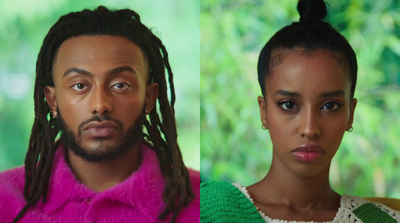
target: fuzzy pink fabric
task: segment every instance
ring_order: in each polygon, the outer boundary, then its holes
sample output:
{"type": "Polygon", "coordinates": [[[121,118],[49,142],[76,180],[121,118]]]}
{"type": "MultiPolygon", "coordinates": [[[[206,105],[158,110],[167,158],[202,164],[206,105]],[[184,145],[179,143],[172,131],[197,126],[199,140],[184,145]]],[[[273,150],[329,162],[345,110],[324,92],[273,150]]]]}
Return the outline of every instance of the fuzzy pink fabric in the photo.
{"type": "MultiPolygon", "coordinates": [[[[144,143],[140,146],[143,156],[142,163],[138,170],[133,173],[128,179],[103,192],[95,192],[91,190],[77,180],[66,162],[64,156],[63,148],[58,148],[55,157],[52,173],[50,179],[46,203],[40,201],[25,214],[20,222],[27,222],[31,223],[40,222],[85,222],[89,223],[96,222],[169,222],[171,215],[164,221],[159,221],[158,216],[164,209],[165,205],[162,199],[162,195],[165,183],[160,168],[156,154],[151,148],[144,143]]],[[[14,169],[0,173],[0,222],[11,222],[24,206],[26,202],[23,197],[24,175],[24,167],[19,167],[14,169]]],[[[191,184],[196,196],[195,200],[182,210],[178,217],[177,222],[200,222],[200,198],[199,200],[200,175],[198,171],[189,170],[191,178],[191,184]]]]}

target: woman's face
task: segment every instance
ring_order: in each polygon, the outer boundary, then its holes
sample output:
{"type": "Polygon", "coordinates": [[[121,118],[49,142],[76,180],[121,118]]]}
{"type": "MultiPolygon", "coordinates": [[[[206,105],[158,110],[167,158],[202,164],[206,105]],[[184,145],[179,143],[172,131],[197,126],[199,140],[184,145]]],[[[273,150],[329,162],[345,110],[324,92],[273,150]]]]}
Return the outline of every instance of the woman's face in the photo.
{"type": "Polygon", "coordinates": [[[310,52],[299,50],[288,51],[282,54],[281,61],[275,65],[265,84],[265,98],[258,97],[262,123],[269,130],[273,146],[273,160],[272,165],[282,165],[282,168],[287,168],[296,175],[307,177],[314,176],[329,168],[332,159],[340,145],[344,132],[352,127],[354,111],[357,101],[350,98],[351,85],[347,66],[341,58],[340,54],[321,49],[310,52]]]}

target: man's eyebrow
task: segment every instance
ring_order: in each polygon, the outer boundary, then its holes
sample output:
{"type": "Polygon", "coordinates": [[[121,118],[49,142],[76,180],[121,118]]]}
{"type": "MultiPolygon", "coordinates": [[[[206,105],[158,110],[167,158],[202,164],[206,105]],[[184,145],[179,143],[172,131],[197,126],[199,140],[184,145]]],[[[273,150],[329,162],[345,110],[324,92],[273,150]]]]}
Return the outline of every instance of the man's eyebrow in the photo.
{"type": "Polygon", "coordinates": [[[283,96],[290,97],[294,97],[296,98],[301,97],[300,93],[288,91],[286,90],[279,90],[275,92],[274,91],[274,95],[283,96]]]}
{"type": "Polygon", "coordinates": [[[85,70],[77,68],[71,68],[69,69],[68,70],[64,72],[63,77],[64,77],[72,73],[77,73],[88,76],[92,77],[94,75],[89,72],[85,70]]]}
{"type": "Polygon", "coordinates": [[[126,71],[130,72],[134,74],[136,74],[136,72],[132,67],[126,66],[122,66],[124,67],[118,67],[113,69],[108,72],[109,74],[113,74],[120,73],[124,71],[126,71]]]}
{"type": "MultiPolygon", "coordinates": [[[[77,73],[88,76],[92,77],[94,75],[88,71],[84,70],[85,69],[74,68],[70,68],[64,73],[63,77],[71,73],[77,73]]],[[[114,74],[119,73],[124,71],[128,71],[132,73],[136,74],[136,71],[132,68],[128,66],[122,66],[124,67],[119,67],[112,69],[106,73],[110,74],[114,74]]]]}
{"type": "Polygon", "coordinates": [[[336,91],[331,91],[322,93],[318,96],[321,98],[335,97],[340,96],[344,96],[345,94],[346,93],[342,90],[338,90],[336,91]]]}

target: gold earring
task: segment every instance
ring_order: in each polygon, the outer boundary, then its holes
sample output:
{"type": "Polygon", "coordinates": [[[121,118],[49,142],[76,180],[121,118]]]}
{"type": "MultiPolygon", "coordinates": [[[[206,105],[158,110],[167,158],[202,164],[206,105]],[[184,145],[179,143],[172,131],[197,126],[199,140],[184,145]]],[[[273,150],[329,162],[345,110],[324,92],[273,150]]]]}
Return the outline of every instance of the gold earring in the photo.
{"type": "Polygon", "coordinates": [[[57,113],[58,115],[57,111],[54,111],[53,115],[55,119],[56,117],[57,119],[57,113]]]}
{"type": "Polygon", "coordinates": [[[262,129],[265,130],[266,130],[266,128],[262,123],[262,129]]]}

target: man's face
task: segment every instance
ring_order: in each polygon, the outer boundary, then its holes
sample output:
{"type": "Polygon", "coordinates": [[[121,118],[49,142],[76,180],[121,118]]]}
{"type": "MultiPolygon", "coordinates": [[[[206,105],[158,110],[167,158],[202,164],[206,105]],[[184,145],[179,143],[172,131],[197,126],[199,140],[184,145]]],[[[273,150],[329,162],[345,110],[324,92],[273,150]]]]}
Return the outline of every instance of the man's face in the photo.
{"type": "Polygon", "coordinates": [[[149,67],[147,59],[140,48],[134,43],[123,37],[115,36],[100,35],[98,36],[80,36],[71,38],[62,43],[56,55],[53,65],[53,73],[54,87],[47,86],[45,90],[46,98],[53,113],[59,110],[58,118],[62,119],[64,130],[63,138],[72,143],[65,142],[77,154],[88,160],[88,155],[100,157],[104,157],[108,154],[114,154],[123,147],[133,147],[136,142],[131,142],[129,134],[137,134],[137,130],[142,128],[140,124],[135,124],[139,117],[151,111],[158,95],[158,84],[147,85],[149,77],[149,67]]]}

